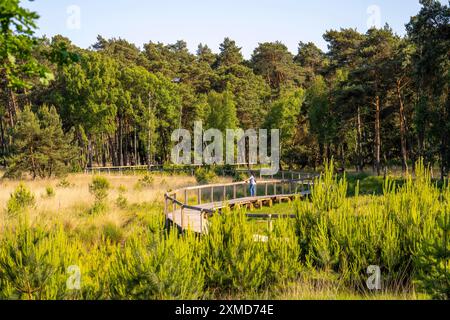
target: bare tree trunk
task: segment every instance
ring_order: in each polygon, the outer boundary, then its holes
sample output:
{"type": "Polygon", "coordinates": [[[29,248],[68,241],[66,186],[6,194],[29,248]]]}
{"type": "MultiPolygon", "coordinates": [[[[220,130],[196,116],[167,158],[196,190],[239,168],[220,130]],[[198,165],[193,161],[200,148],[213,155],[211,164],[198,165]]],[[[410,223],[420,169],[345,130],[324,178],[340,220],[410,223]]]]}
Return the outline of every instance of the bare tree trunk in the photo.
{"type": "MultiPolygon", "coordinates": [[[[107,166],[106,152],[107,146],[105,143],[102,143],[101,151],[102,157],[102,166],[105,167],[107,166]]],[[[104,137],[102,133],[102,142],[104,142],[104,137]]]]}
{"type": "Polygon", "coordinates": [[[324,164],[324,146],[322,142],[319,142],[319,156],[318,158],[319,162],[319,166],[324,164]]]}
{"type": "Polygon", "coordinates": [[[3,164],[6,168],[6,152],[7,154],[5,135],[3,123],[3,118],[4,117],[0,118],[0,134],[1,148],[3,159],[3,164]]]}
{"type": "Polygon", "coordinates": [[[88,140],[88,167],[90,167],[90,169],[93,165],[93,154],[92,139],[91,135],[89,135],[88,140]]]}
{"type": "Polygon", "coordinates": [[[122,129],[123,131],[122,124],[122,120],[119,116],[118,122],[119,120],[119,126],[118,135],[117,140],[118,138],[118,154],[119,166],[123,166],[123,145],[122,138],[123,140],[122,133],[122,129]]]}
{"type": "Polygon", "coordinates": [[[447,175],[449,167],[448,168],[449,164],[450,158],[448,154],[448,137],[449,133],[445,126],[449,119],[447,109],[446,107],[448,107],[449,102],[447,99],[447,106],[444,106],[443,115],[442,114],[443,120],[443,125],[440,127],[442,128],[440,154],[441,152],[441,179],[443,182],[447,175]]]}
{"type": "Polygon", "coordinates": [[[381,110],[380,103],[380,98],[377,94],[375,104],[376,108],[375,125],[375,146],[374,144],[375,150],[375,169],[378,176],[380,176],[381,172],[380,164],[381,150],[381,125],[380,114],[381,110]]]}
{"type": "Polygon", "coordinates": [[[18,110],[16,97],[15,94],[11,88],[7,88],[8,104],[8,115],[10,123],[10,128],[14,127],[15,121],[17,117],[18,110]]]}
{"type": "Polygon", "coordinates": [[[397,82],[397,93],[399,101],[399,106],[400,128],[401,149],[402,155],[402,170],[405,174],[408,170],[407,160],[408,156],[407,152],[406,131],[406,124],[404,110],[404,104],[403,99],[401,94],[400,81],[399,79],[397,82]]]}
{"type": "Polygon", "coordinates": [[[357,159],[357,169],[358,173],[363,171],[362,150],[362,126],[361,111],[359,105],[357,108],[357,159]]]}
{"type": "Polygon", "coordinates": [[[9,125],[12,129],[14,126],[18,111],[17,102],[14,91],[9,86],[9,79],[7,78],[6,71],[5,69],[2,69],[1,77],[2,81],[2,87],[7,100],[6,102],[7,106],[7,110],[6,110],[8,115],[9,125]]]}
{"type": "Polygon", "coordinates": [[[139,163],[138,154],[137,149],[138,151],[137,140],[137,130],[135,126],[134,129],[134,147],[133,145],[134,149],[134,165],[138,165],[139,163]]]}
{"type": "Polygon", "coordinates": [[[111,153],[110,151],[112,164],[114,166],[118,166],[118,163],[117,158],[118,154],[115,141],[116,139],[116,134],[114,134],[114,139],[109,135],[108,134],[109,145],[110,143],[110,147],[111,153]]]}

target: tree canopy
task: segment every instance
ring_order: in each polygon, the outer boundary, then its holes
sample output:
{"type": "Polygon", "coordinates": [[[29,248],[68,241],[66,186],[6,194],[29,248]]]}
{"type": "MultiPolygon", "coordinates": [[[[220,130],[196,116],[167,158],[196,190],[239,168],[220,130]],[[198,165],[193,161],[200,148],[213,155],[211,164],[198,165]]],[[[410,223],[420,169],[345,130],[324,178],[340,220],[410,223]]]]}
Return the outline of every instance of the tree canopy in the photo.
{"type": "Polygon", "coordinates": [[[141,48],[121,38],[106,39],[100,35],[90,49],[79,48],[60,35],[51,39],[34,37],[38,14],[21,7],[18,0],[5,0],[0,3],[0,85],[0,162],[11,172],[23,170],[37,177],[67,167],[76,168],[98,165],[127,165],[169,162],[172,131],[181,127],[192,131],[194,121],[203,120],[208,128],[281,129],[282,166],[316,168],[332,157],[339,160],[342,167],[354,166],[359,171],[370,165],[380,175],[391,165],[400,165],[406,172],[420,156],[429,164],[440,165],[442,177],[448,173],[450,166],[450,107],[448,99],[450,38],[449,7],[436,0],[421,0],[421,10],[407,23],[405,36],[396,35],[388,25],[362,33],[352,28],[326,31],[323,37],[329,48],[324,52],[313,43],[299,41],[298,51],[293,55],[281,41],[259,43],[248,61],[244,58],[238,43],[227,36],[217,50],[200,43],[195,53],[190,52],[184,40],[169,44],[149,41],[141,48]],[[54,137],[61,155],[45,142],[47,134],[54,137]],[[68,146],[77,151],[77,157],[67,154],[67,159],[62,159],[68,146]],[[29,159],[39,159],[40,163],[29,169],[29,159]]]}

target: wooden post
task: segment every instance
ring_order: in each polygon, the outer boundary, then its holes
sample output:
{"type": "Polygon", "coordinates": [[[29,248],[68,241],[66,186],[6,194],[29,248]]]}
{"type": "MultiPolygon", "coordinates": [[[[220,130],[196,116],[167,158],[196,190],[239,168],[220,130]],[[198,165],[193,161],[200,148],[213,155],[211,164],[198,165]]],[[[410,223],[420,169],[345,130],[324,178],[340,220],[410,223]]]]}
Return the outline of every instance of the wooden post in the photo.
{"type": "Polygon", "coordinates": [[[274,182],[273,195],[276,195],[277,193],[277,184],[278,183],[274,182]]]}
{"type": "Polygon", "coordinates": [[[211,187],[210,192],[211,199],[211,203],[215,202],[214,201],[214,187],[211,187]]]}
{"type": "Polygon", "coordinates": [[[188,193],[186,189],[184,191],[184,203],[188,205],[188,193]]]}
{"type": "Polygon", "coordinates": [[[248,185],[244,184],[244,197],[247,197],[247,186],[248,185]]]}
{"type": "Polygon", "coordinates": [[[168,202],[167,195],[165,195],[165,202],[164,209],[164,213],[166,217],[166,221],[168,218],[168,202]]]}
{"type": "Polygon", "coordinates": [[[201,200],[202,194],[202,188],[199,188],[198,191],[198,196],[197,194],[198,198],[198,204],[199,206],[202,202],[202,198],[201,200]]]}
{"type": "Polygon", "coordinates": [[[269,232],[270,233],[272,232],[273,228],[272,220],[272,216],[273,215],[269,214],[268,226],[269,232]]]}
{"type": "Polygon", "coordinates": [[[269,195],[268,194],[268,183],[265,183],[265,196],[269,195]]]}
{"type": "Polygon", "coordinates": [[[282,180],[285,180],[285,173],[286,172],[282,171],[282,180]]]}
{"type": "Polygon", "coordinates": [[[184,217],[185,219],[184,214],[184,208],[185,207],[181,206],[181,229],[183,232],[184,228],[184,217]]]}
{"type": "Polygon", "coordinates": [[[236,185],[237,184],[233,185],[233,199],[236,199],[237,195],[236,189],[236,185]]]}
{"type": "Polygon", "coordinates": [[[223,189],[223,201],[226,201],[226,186],[224,186],[223,189]]]}
{"type": "MultiPolygon", "coordinates": [[[[176,210],[176,203],[177,202],[173,201],[173,210],[174,214],[176,210]]],[[[176,200],[177,199],[176,192],[173,196],[173,199],[176,200]]]]}
{"type": "Polygon", "coordinates": [[[203,232],[203,211],[200,211],[200,234],[204,233],[203,232]]]}

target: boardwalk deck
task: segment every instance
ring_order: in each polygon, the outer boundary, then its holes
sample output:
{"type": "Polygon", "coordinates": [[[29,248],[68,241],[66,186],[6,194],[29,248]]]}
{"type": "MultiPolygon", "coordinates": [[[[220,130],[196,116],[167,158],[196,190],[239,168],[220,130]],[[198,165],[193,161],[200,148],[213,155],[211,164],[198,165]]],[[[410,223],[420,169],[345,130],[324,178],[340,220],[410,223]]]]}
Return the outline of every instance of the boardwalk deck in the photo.
{"type": "Polygon", "coordinates": [[[285,201],[290,201],[298,197],[309,195],[310,191],[304,191],[294,194],[280,194],[263,196],[238,198],[225,201],[199,204],[194,207],[182,207],[166,212],[166,217],[170,223],[176,226],[181,230],[188,230],[198,233],[203,233],[207,232],[208,226],[208,221],[207,216],[216,211],[220,211],[225,208],[245,207],[246,206],[260,207],[264,205],[272,205],[273,203],[285,201]]]}

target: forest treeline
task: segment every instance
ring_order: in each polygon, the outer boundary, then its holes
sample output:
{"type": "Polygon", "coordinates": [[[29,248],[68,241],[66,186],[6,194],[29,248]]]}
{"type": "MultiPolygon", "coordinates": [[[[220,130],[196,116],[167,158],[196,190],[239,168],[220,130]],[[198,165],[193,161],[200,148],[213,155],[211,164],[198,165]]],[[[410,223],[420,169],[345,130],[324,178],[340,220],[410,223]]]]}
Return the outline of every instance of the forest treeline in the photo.
{"type": "Polygon", "coordinates": [[[192,131],[194,121],[203,120],[205,128],[261,128],[281,130],[281,153],[283,165],[290,168],[318,167],[332,157],[344,167],[353,167],[360,171],[369,166],[379,175],[387,165],[400,165],[405,171],[421,157],[429,164],[440,165],[442,177],[447,174],[450,166],[450,107],[448,98],[450,47],[450,7],[434,0],[421,0],[422,9],[406,25],[407,34],[402,37],[395,34],[389,26],[361,33],[354,29],[329,30],[323,36],[329,45],[326,53],[312,43],[299,42],[298,53],[292,54],[282,42],[260,43],[249,60],[245,60],[236,41],[225,38],[216,54],[206,45],[200,44],[195,55],[188,50],[186,42],[182,41],[167,45],[150,41],[141,48],[123,39],[105,39],[101,35],[89,49],[81,49],[62,36],[38,38],[34,36],[38,15],[20,7],[19,0],[5,0],[0,3],[0,74],[0,163],[8,168],[8,174],[16,176],[28,171],[34,176],[45,177],[68,169],[75,170],[95,165],[131,165],[169,162],[172,130],[182,127],[192,131]]]}

